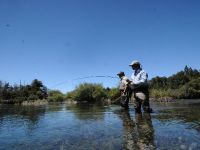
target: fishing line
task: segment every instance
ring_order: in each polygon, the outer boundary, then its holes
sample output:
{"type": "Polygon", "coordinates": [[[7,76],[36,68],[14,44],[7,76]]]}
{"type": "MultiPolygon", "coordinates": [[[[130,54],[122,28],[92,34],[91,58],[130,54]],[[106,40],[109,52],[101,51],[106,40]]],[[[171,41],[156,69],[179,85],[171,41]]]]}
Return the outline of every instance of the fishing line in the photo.
{"type": "Polygon", "coordinates": [[[66,83],[75,81],[84,79],[95,78],[108,78],[115,79],[119,79],[120,78],[111,76],[97,75],[95,76],[93,75],[89,76],[88,76],[76,78],[69,80],[58,83],[51,87],[52,88],[59,86],[63,84],[67,84],[66,83]]]}

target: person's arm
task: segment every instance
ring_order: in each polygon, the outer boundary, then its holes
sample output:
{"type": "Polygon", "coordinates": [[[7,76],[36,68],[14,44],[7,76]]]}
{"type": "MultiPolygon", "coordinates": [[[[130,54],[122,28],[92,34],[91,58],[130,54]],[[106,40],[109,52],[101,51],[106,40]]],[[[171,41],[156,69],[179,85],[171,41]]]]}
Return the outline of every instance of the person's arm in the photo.
{"type": "Polygon", "coordinates": [[[131,81],[127,78],[129,77],[124,76],[126,77],[123,77],[123,82],[125,86],[124,87],[124,92],[123,90],[124,94],[126,92],[129,85],[131,81]]]}
{"type": "Polygon", "coordinates": [[[128,85],[131,81],[127,78],[129,77],[124,77],[123,80],[125,85],[128,85]]]}

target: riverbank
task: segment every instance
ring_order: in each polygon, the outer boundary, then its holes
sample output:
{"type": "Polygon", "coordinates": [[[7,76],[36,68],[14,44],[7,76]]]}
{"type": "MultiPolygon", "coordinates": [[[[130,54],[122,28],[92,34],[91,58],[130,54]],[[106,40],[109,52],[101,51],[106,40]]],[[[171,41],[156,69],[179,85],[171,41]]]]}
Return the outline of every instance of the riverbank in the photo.
{"type": "Polygon", "coordinates": [[[176,99],[171,97],[161,97],[159,98],[149,98],[149,101],[158,102],[174,102],[180,99],[176,99]]]}
{"type": "Polygon", "coordinates": [[[37,106],[42,105],[47,105],[48,103],[48,101],[46,100],[36,100],[34,101],[24,101],[20,104],[23,105],[28,106],[29,105],[33,105],[37,106]]]}
{"type": "Polygon", "coordinates": [[[18,100],[2,100],[0,101],[0,105],[5,104],[21,105],[41,105],[48,104],[48,100],[46,99],[42,99],[44,100],[28,100],[30,101],[24,100],[26,101],[18,100]]]}
{"type": "Polygon", "coordinates": [[[56,104],[60,103],[65,104],[75,104],[78,102],[74,101],[69,101],[71,100],[61,102],[59,101],[55,102],[57,101],[52,102],[47,100],[37,100],[33,101],[25,101],[20,104],[26,106],[32,105],[37,106],[51,104],[56,104]]]}
{"type": "MultiPolygon", "coordinates": [[[[47,99],[40,100],[22,101],[8,100],[0,101],[0,105],[6,104],[21,105],[27,106],[32,105],[36,106],[43,105],[52,104],[63,103],[68,104],[85,103],[100,103],[104,105],[108,105],[115,104],[117,105],[120,104],[120,97],[117,98],[112,100],[110,99],[105,99],[98,101],[91,102],[85,101],[78,101],[70,99],[63,101],[50,101],[47,99]]],[[[148,101],[153,102],[162,102],[160,103],[175,102],[180,100],[184,100],[182,99],[178,99],[170,97],[161,97],[155,98],[152,97],[148,99],[150,100],[148,101]]],[[[134,99],[132,99],[129,101],[130,103],[134,101],[134,99]]]]}

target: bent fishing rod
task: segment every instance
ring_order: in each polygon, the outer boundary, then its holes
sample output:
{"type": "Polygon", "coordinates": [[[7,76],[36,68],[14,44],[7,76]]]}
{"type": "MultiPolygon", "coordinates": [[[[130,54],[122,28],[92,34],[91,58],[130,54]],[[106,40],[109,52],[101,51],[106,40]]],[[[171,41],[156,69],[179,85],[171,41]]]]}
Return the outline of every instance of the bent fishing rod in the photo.
{"type": "Polygon", "coordinates": [[[66,83],[75,81],[80,80],[92,78],[107,78],[116,79],[120,79],[117,77],[115,77],[107,75],[90,75],[92,76],[87,76],[76,78],[69,80],[58,83],[51,87],[52,88],[54,88],[63,84],[67,84],[66,83]]]}

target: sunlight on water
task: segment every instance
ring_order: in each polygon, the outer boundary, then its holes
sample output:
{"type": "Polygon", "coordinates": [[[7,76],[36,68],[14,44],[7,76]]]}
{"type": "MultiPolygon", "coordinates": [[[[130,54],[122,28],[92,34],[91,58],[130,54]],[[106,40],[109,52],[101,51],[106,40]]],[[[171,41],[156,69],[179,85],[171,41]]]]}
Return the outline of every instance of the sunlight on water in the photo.
{"type": "Polygon", "coordinates": [[[96,104],[75,104],[71,105],[63,104],[51,104],[44,106],[24,106],[2,105],[0,107],[0,149],[53,149],[85,149],[89,150],[104,149],[118,150],[123,149],[186,149],[193,150],[200,149],[200,100],[186,100],[173,103],[153,103],[152,106],[155,112],[151,114],[135,114],[132,104],[129,111],[124,110],[118,106],[114,105],[108,106],[104,106],[96,104]]]}

